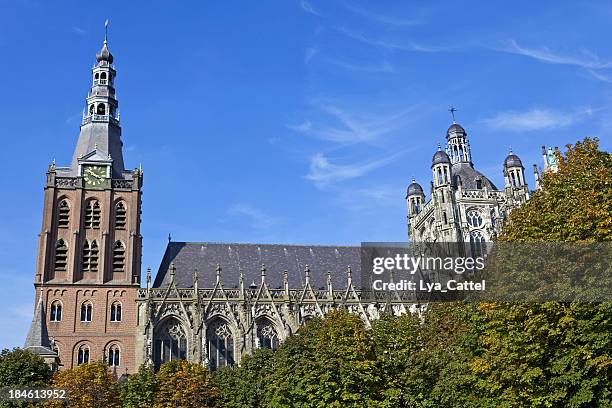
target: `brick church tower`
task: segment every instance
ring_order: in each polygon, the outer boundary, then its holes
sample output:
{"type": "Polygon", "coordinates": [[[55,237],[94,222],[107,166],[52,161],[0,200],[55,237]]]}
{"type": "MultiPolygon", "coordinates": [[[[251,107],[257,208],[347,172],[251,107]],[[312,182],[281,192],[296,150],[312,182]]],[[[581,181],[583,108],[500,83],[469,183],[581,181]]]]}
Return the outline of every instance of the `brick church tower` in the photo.
{"type": "Polygon", "coordinates": [[[126,171],[124,167],[118,107],[115,90],[116,69],[105,37],[103,47],[96,55],[97,62],[92,70],[92,85],[87,97],[79,136],[70,166],[62,167],[51,164],[46,175],[42,227],[39,239],[35,281],[37,311],[25,347],[31,350],[55,351],[61,368],[69,368],[91,361],[104,359],[119,374],[135,372],[134,350],[136,321],[135,300],[140,285],[142,237],[140,231],[142,170],[126,171]]]}

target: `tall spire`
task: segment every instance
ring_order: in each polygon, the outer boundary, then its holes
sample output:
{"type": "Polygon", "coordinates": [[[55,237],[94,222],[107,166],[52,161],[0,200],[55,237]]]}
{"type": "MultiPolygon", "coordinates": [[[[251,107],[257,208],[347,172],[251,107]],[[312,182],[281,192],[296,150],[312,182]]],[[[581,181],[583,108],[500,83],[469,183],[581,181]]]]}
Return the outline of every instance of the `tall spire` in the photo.
{"type": "Polygon", "coordinates": [[[116,71],[113,65],[114,58],[108,47],[108,19],[105,23],[104,41],[102,47],[96,54],[96,63],[92,70],[92,84],[87,96],[85,108],[78,141],[72,158],[71,170],[74,175],[79,175],[81,162],[95,162],[113,167],[111,173],[112,178],[124,178],[124,168],[118,105],[115,92],[115,83],[116,71]]]}

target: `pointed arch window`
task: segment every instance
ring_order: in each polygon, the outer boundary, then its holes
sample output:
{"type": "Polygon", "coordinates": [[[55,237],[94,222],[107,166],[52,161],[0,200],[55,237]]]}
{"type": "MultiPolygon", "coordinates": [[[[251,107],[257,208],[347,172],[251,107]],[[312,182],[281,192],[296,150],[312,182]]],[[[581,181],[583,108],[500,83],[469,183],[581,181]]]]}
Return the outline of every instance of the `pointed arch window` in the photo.
{"type": "Polygon", "coordinates": [[[55,251],[55,270],[63,271],[66,270],[68,252],[68,248],[64,240],[62,239],[57,241],[55,251]]]}
{"type": "Polygon", "coordinates": [[[69,204],[67,200],[63,200],[59,202],[58,211],[58,226],[61,228],[66,228],[69,226],[70,208],[69,204]]]}
{"type": "Polygon", "coordinates": [[[60,301],[55,301],[51,303],[50,314],[50,321],[55,322],[60,322],[62,319],[62,305],[60,301]]]}
{"type": "Polygon", "coordinates": [[[110,314],[110,321],[113,322],[120,322],[122,319],[122,304],[119,302],[115,302],[111,305],[110,314]]]}
{"type": "Polygon", "coordinates": [[[120,349],[118,345],[113,345],[109,347],[108,354],[108,362],[109,366],[114,367],[118,367],[120,364],[120,349]]]}
{"type": "Polygon", "coordinates": [[[207,333],[207,339],[210,369],[212,371],[222,367],[234,365],[234,347],[232,334],[228,324],[224,321],[220,319],[216,319],[208,328],[207,333]]]}
{"type": "Polygon", "coordinates": [[[91,243],[86,240],[83,246],[83,250],[82,269],[85,271],[97,271],[98,267],[98,255],[99,251],[98,246],[96,240],[92,240],[91,243]]]}
{"type": "Polygon", "coordinates": [[[472,231],[470,234],[470,247],[473,255],[478,256],[483,255],[485,251],[485,244],[486,240],[481,231],[472,231]]]}
{"type": "Polygon", "coordinates": [[[85,229],[99,229],[100,224],[101,210],[99,202],[96,200],[90,200],[86,206],[85,215],[85,229]]]}
{"type": "Polygon", "coordinates": [[[279,337],[273,324],[270,320],[266,318],[261,318],[257,323],[257,332],[258,346],[261,348],[265,348],[273,350],[277,349],[279,345],[279,337]]]}
{"type": "Polygon", "coordinates": [[[469,225],[474,228],[480,228],[483,224],[483,220],[480,211],[476,210],[469,210],[467,214],[467,220],[469,225]]]}
{"type": "Polygon", "coordinates": [[[125,205],[123,202],[118,202],[115,207],[115,228],[118,229],[122,230],[126,228],[127,213],[125,205]]]}
{"type": "Polygon", "coordinates": [[[82,303],[81,308],[80,318],[81,322],[91,322],[92,318],[92,316],[93,306],[91,302],[87,301],[82,303]]]}
{"type": "Polygon", "coordinates": [[[164,363],[174,360],[185,360],[187,357],[187,337],[181,324],[176,318],[170,318],[155,331],[154,350],[154,360],[156,369],[158,368],[164,363]]]}
{"type": "Polygon", "coordinates": [[[89,363],[90,354],[90,350],[88,345],[83,345],[79,347],[78,351],[77,360],[77,364],[80,365],[89,363]]]}
{"type": "Polygon", "coordinates": [[[125,269],[125,248],[124,244],[120,241],[116,241],[113,247],[113,272],[123,272],[125,269]]]}

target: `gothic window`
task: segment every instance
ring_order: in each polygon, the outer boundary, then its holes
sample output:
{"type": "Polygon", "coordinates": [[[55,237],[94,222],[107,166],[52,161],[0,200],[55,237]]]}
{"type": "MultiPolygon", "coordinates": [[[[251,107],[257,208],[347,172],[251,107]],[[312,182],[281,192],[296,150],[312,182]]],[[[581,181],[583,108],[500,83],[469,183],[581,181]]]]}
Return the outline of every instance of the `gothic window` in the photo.
{"type": "Polygon", "coordinates": [[[105,115],[106,109],[104,104],[103,103],[99,103],[97,106],[97,109],[96,114],[101,115],[105,115]]]}
{"type": "Polygon", "coordinates": [[[89,363],[90,351],[89,346],[85,345],[83,345],[78,348],[77,363],[78,365],[85,364],[89,363]]]}
{"type": "Polygon", "coordinates": [[[92,302],[87,301],[82,303],[81,307],[81,311],[80,318],[81,322],[91,322],[92,318],[92,311],[93,307],[91,303],[92,302]]]}
{"type": "Polygon", "coordinates": [[[262,318],[257,323],[257,332],[258,346],[261,348],[265,348],[273,350],[277,349],[279,345],[279,338],[277,333],[272,322],[266,318],[262,318]]]}
{"type": "Polygon", "coordinates": [[[60,228],[64,228],[68,227],[69,223],[70,208],[67,200],[63,200],[59,203],[58,210],[58,225],[60,228]]]}
{"type": "Polygon", "coordinates": [[[448,224],[448,220],[446,212],[443,212],[443,220],[444,224],[448,224]]]}
{"type": "Polygon", "coordinates": [[[443,191],[439,193],[441,194],[440,195],[441,203],[445,203],[445,195],[443,191]]]}
{"type": "Polygon", "coordinates": [[[222,367],[234,365],[234,347],[232,333],[227,323],[221,319],[217,319],[208,326],[207,333],[208,355],[209,359],[210,369],[212,371],[222,367]]]}
{"type": "Polygon", "coordinates": [[[467,220],[469,225],[474,228],[479,228],[482,226],[483,222],[482,216],[478,210],[469,210],[467,214],[467,220]]]}
{"type": "Polygon", "coordinates": [[[111,305],[110,314],[110,321],[113,322],[120,322],[122,319],[122,306],[120,302],[116,302],[111,305]]]}
{"type": "Polygon", "coordinates": [[[108,362],[109,366],[114,367],[118,367],[120,364],[120,350],[118,346],[119,345],[113,345],[109,348],[108,353],[108,362]]]}
{"type": "Polygon", "coordinates": [[[68,250],[68,248],[64,240],[61,239],[57,241],[55,251],[55,270],[62,270],[60,271],[66,270],[68,250]]]}
{"type": "Polygon", "coordinates": [[[154,359],[156,370],[164,363],[175,360],[186,360],[187,356],[187,343],[185,331],[180,323],[177,319],[169,318],[158,330],[156,328],[154,346],[154,359]]]}
{"type": "Polygon", "coordinates": [[[94,239],[91,243],[86,240],[83,246],[83,250],[82,269],[85,271],[97,271],[98,267],[98,252],[99,252],[97,243],[94,239]]]}
{"type": "Polygon", "coordinates": [[[116,204],[115,211],[115,228],[118,229],[125,229],[126,225],[127,214],[124,202],[120,202],[116,204]]]}
{"type": "Polygon", "coordinates": [[[124,271],[125,265],[125,248],[124,244],[120,241],[116,241],[113,247],[113,272],[120,272],[124,271]]]}
{"type": "Polygon", "coordinates": [[[482,189],[482,180],[478,179],[477,181],[476,179],[476,189],[482,189]]]}
{"type": "Polygon", "coordinates": [[[470,234],[470,247],[473,255],[478,256],[483,254],[485,249],[485,238],[480,231],[472,231],[470,234]]]}
{"type": "Polygon", "coordinates": [[[85,228],[90,229],[99,229],[101,212],[100,205],[97,200],[90,200],[86,206],[85,215],[85,228]]]}
{"type": "Polygon", "coordinates": [[[60,301],[55,301],[51,304],[50,313],[50,321],[54,322],[58,322],[62,320],[62,305],[60,301]]]}

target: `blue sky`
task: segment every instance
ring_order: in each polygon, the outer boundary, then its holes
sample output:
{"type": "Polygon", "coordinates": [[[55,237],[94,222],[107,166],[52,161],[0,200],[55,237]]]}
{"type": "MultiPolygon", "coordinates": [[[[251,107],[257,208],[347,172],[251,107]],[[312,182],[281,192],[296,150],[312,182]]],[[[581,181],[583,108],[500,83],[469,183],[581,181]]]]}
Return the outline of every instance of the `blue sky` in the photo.
{"type": "Polygon", "coordinates": [[[75,144],[95,53],[101,47],[104,19],[110,19],[109,41],[118,73],[116,85],[120,105],[126,165],[131,168],[143,164],[145,175],[142,231],[144,238],[143,270],[149,265],[157,269],[170,232],[174,240],[279,243],[356,244],[362,241],[400,241],[406,239],[405,189],[413,177],[427,187],[431,157],[450,123],[449,105],[457,106],[457,119],[469,133],[475,165],[496,183],[502,185],[501,165],[510,145],[527,166],[527,179],[533,188],[532,163],[540,163],[540,145],[564,146],[586,136],[599,136],[603,149],[610,150],[612,118],[612,51],[610,47],[612,4],[605,1],[512,1],[468,1],[390,2],[301,0],[197,2],[84,2],[0,1],[0,136],[3,143],[0,212],[0,346],[22,345],[31,318],[36,247],[41,220],[44,174],[51,160],[68,165],[75,144]]]}

